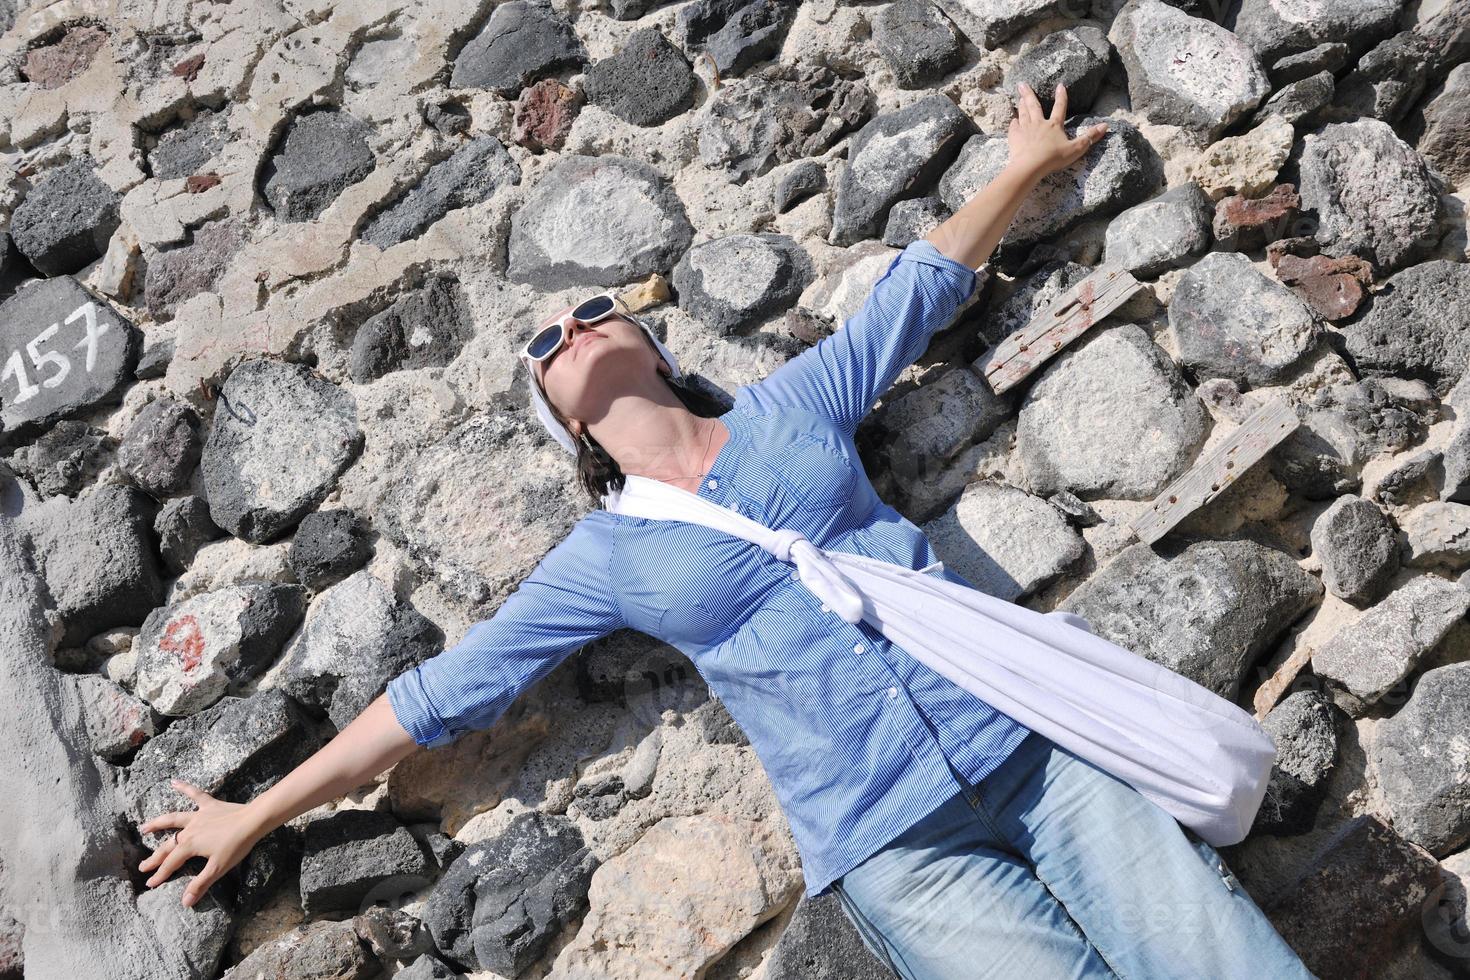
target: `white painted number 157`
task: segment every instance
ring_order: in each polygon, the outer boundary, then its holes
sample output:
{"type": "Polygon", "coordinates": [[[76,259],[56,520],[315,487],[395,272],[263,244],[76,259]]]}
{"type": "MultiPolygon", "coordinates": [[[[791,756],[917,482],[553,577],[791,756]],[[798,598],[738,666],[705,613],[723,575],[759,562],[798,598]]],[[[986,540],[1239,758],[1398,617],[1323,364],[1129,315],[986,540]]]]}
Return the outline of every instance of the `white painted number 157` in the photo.
{"type": "MultiPolygon", "coordinates": [[[[17,381],[20,393],[12,404],[23,403],[38,394],[42,387],[54,388],[62,384],[71,372],[71,362],[65,354],[55,350],[40,352],[39,345],[46,341],[60,329],[61,323],[57,322],[47,327],[25,345],[25,349],[38,375],[48,363],[55,366],[54,373],[37,384],[28,379],[24,363],[18,350],[11,352],[0,375],[0,384],[13,375],[17,381]]],[[[71,349],[86,346],[86,371],[90,373],[94,369],[97,353],[97,341],[108,329],[107,323],[97,321],[95,304],[89,300],[66,317],[64,322],[69,325],[81,318],[85,319],[86,334],[71,349]]]]}

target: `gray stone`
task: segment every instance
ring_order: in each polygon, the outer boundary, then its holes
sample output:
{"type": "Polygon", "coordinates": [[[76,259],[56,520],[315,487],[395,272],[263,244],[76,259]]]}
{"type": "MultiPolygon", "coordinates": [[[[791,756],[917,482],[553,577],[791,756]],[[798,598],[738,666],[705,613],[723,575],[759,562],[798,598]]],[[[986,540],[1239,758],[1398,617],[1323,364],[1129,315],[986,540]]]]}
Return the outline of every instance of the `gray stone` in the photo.
{"type": "Polygon", "coordinates": [[[1439,499],[1470,504],[1470,426],[1457,420],[1452,437],[1443,451],[1442,463],[1443,467],[1443,480],[1439,499]]]}
{"type": "Polygon", "coordinates": [[[331,912],[356,912],[374,901],[421,890],[432,882],[432,865],[413,836],[388,813],[348,809],[315,819],[306,824],[300,878],[302,909],[310,918],[331,912]]]}
{"type": "Polygon", "coordinates": [[[1284,836],[1302,833],[1312,828],[1338,754],[1338,729],[1340,714],[1331,701],[1315,689],[1293,692],[1267,713],[1261,724],[1277,746],[1277,755],[1260,808],[1252,826],[1252,832],[1284,836]]]}
{"type": "Polygon", "coordinates": [[[791,308],[815,276],[813,264],[805,249],[788,235],[766,233],[725,235],[696,245],[684,253],[669,278],[678,297],[678,306],[716,333],[727,335],[762,322],[791,308]]]}
{"type": "Polygon", "coordinates": [[[119,209],[120,195],[97,176],[95,160],[82,155],[66,164],[48,171],[29,191],[10,217],[9,233],[15,245],[37,271],[47,277],[75,273],[103,255],[114,232],[120,223],[119,209]]]}
{"type": "Polygon", "coordinates": [[[156,505],[148,496],[131,487],[113,484],[99,487],[73,501],[63,497],[52,498],[22,514],[21,526],[30,538],[56,610],[66,626],[60,643],[73,647],[112,627],[141,625],[148,612],[162,601],[163,589],[150,535],[156,505]]]}
{"type": "Polygon", "coordinates": [[[1343,328],[1346,349],[1359,373],[1374,376],[1392,375],[1421,379],[1432,385],[1436,393],[1442,396],[1460,379],[1470,358],[1470,268],[1461,262],[1434,260],[1398,272],[1376,293],[1366,314],[1343,328]]]}
{"type": "MultiPolygon", "coordinates": [[[[841,165],[836,182],[830,244],[846,246],[880,233],[890,207],[899,200],[928,190],[950,162],[964,140],[976,131],[973,123],[951,100],[941,94],[928,95],[905,107],[876,116],[852,139],[846,161],[841,165]]],[[[955,209],[947,195],[945,202],[955,209]]]]}
{"type": "Polygon", "coordinates": [[[1458,572],[1470,564],[1470,505],[1460,503],[1433,501],[1411,509],[1400,521],[1406,541],[1404,564],[1411,567],[1442,569],[1449,572],[1458,572]]]}
{"type": "Polygon", "coordinates": [[[117,455],[119,465],[135,485],[157,497],[165,497],[184,489],[197,466],[202,452],[202,439],[199,432],[200,418],[189,404],[167,395],[151,400],[137,415],[119,444],[117,455]]]}
{"type": "Polygon", "coordinates": [[[1297,409],[1302,424],[1273,449],[1266,459],[1273,475],[1292,491],[1310,499],[1322,499],[1360,490],[1362,464],[1375,456],[1396,453],[1423,438],[1430,424],[1437,420],[1433,409],[1434,393],[1418,382],[1418,392],[1392,378],[1367,378],[1358,383],[1332,386],[1315,393],[1310,403],[1297,409]]]}
{"type": "Polygon", "coordinates": [[[1440,173],[1456,185],[1463,186],[1470,173],[1470,62],[1454,68],[1445,80],[1442,90],[1421,109],[1413,120],[1413,128],[1420,133],[1414,144],[1419,153],[1440,173]]]}
{"type": "Polygon", "coordinates": [[[1294,125],[1309,126],[1318,121],[1320,111],[1332,102],[1335,92],[1335,80],[1331,72],[1325,70],[1307,78],[1290,83],[1273,94],[1263,105],[1256,115],[1261,118],[1271,115],[1278,115],[1294,125]]]}
{"type": "Polygon", "coordinates": [[[617,54],[592,64],[586,71],[585,88],[589,101],[632,124],[646,127],[659,125],[692,107],[695,88],[694,76],[688,60],[656,27],[647,27],[634,32],[625,39],[617,54]]]}
{"type": "Polygon", "coordinates": [[[1167,270],[1187,264],[1190,259],[1209,248],[1211,239],[1212,204],[1197,182],[1187,181],[1123,212],[1110,222],[1105,233],[1105,259],[1108,264],[1122,266],[1135,276],[1152,278],[1167,270]]]}
{"type": "Polygon", "coordinates": [[[474,328],[462,288],[456,279],[435,275],[421,286],[398,298],[388,307],[363,321],[353,338],[350,367],[352,380],[363,385],[398,370],[447,366],[474,336],[474,328]]]}
{"type": "Polygon", "coordinates": [[[1127,548],[1064,599],[1056,608],[1082,616],[1095,634],[1151,659],[1233,701],[1256,660],[1273,647],[1287,627],[1320,598],[1323,587],[1288,554],[1249,540],[1194,541],[1177,548],[1138,543],[1127,548]]]}
{"type": "Polygon", "coordinates": [[[451,964],[466,971],[485,970],[516,977],[541,955],[561,928],[585,909],[590,878],[600,862],[585,845],[580,831],[567,817],[530,810],[513,816],[499,835],[472,844],[451,865],[429,896],[425,919],[438,947],[451,964]]]}
{"type": "Polygon", "coordinates": [[[939,198],[931,196],[897,201],[890,210],[882,237],[884,244],[900,249],[925,236],[950,216],[949,210],[939,198]]]}
{"type": "Polygon", "coordinates": [[[0,433],[16,438],[29,438],[59,421],[102,405],[118,403],[129,385],[142,348],[142,334],[107,302],[93,295],[71,276],[30,282],[0,306],[0,348],[19,369],[0,378],[0,433]]]}
{"type": "Polygon", "coordinates": [[[1407,266],[1428,254],[1439,239],[1440,197],[1424,160],[1385,123],[1375,119],[1362,119],[1348,123],[1331,123],[1302,137],[1299,166],[1302,205],[1317,212],[1318,223],[1312,233],[1326,254],[1336,256],[1355,254],[1374,264],[1379,272],[1407,266]]]}
{"type": "Polygon", "coordinates": [[[306,612],[306,591],[300,586],[251,582],[196,594],[177,604],[151,610],[135,640],[138,664],[133,691],[164,715],[175,716],[195,715],[261,673],[280,653],[287,639],[295,632],[306,612]]]}
{"type": "Polygon", "coordinates": [[[626,157],[609,154],[594,156],[576,154],[563,156],[542,177],[512,217],[507,278],[541,288],[562,289],[575,285],[605,286],[639,280],[655,272],[667,272],[689,247],[694,235],[682,202],[671,185],[653,167],[626,157]]]}
{"type": "Polygon", "coordinates": [[[1336,87],[1334,103],[1345,115],[1374,118],[1391,124],[1400,121],[1425,90],[1427,79],[1436,76],[1426,68],[1432,56],[1431,44],[1414,31],[1405,31],[1383,41],[1366,53],[1336,87]]]}
{"type": "Polygon", "coordinates": [[[1060,16],[1075,16],[1079,11],[1064,0],[934,0],[940,9],[978,47],[990,49],[1025,29],[1048,18],[1060,16]]]}
{"type": "Polygon", "coordinates": [[[905,475],[911,480],[931,476],[942,469],[965,448],[988,437],[1014,414],[1014,399],[1009,396],[996,396],[988,383],[968,366],[962,365],[945,372],[938,378],[902,395],[884,407],[876,425],[881,437],[881,455],[891,472],[905,475]]]}
{"type": "MultiPolygon", "coordinates": [[[[264,791],[316,751],[322,743],[293,702],[281,691],[263,691],[247,698],[227,696],[201,713],[174,721],[165,731],[144,743],[127,769],[123,788],[127,798],[128,815],[137,823],[172,811],[193,809],[192,800],[171,786],[171,780],[180,779],[226,801],[244,803],[264,791]]],[[[141,842],[152,851],[173,835],[172,830],[140,832],[141,842]]]]}
{"type": "Polygon", "coordinates": [[[570,23],[553,11],[550,4],[508,0],[496,6],[480,32],[463,47],[455,58],[450,84],[454,88],[487,89],[503,97],[514,98],[522,88],[540,78],[552,75],[562,70],[579,68],[587,63],[587,52],[570,23]]]}
{"type": "MultiPolygon", "coordinates": [[[[995,262],[1009,262],[1035,243],[1062,232],[1083,219],[1113,215],[1149,198],[1163,183],[1163,161],[1135,126],[1119,118],[1084,116],[1063,125],[1069,139],[1096,124],[1107,123],[1106,133],[1079,161],[1042,179],[1021,205],[998,246],[995,262]]],[[[939,183],[940,197],[955,212],[1004,170],[1009,158],[1009,142],[1004,132],[972,136],[939,183]]]]}
{"type": "Polygon", "coordinates": [[[192,232],[188,244],[158,253],[148,262],[144,282],[144,292],[149,311],[156,320],[166,321],[172,318],[174,309],[184,301],[200,293],[212,291],[246,240],[244,224],[237,220],[211,222],[192,232]]]}
{"type": "MultiPolygon", "coordinates": [[[[1373,815],[1360,815],[1346,822],[1307,859],[1307,869],[1284,895],[1264,908],[1277,931],[1299,955],[1314,977],[1362,976],[1366,964],[1382,964],[1423,937],[1427,921],[1434,917],[1442,873],[1437,863],[1373,815]]],[[[1425,978],[1420,971],[1405,975],[1425,978]]]]}
{"type": "Polygon", "coordinates": [[[963,59],[963,49],[960,37],[952,23],[931,4],[920,0],[901,0],[880,9],[872,21],[872,37],[879,54],[893,72],[899,87],[911,89],[933,84],[958,67],[963,59]]]}
{"type": "Polygon", "coordinates": [[[464,975],[454,970],[432,954],[426,953],[417,958],[407,967],[394,975],[394,980],[465,980],[464,975]]]}
{"type": "Polygon", "coordinates": [[[200,172],[224,146],[229,136],[225,113],[214,111],[206,107],[200,107],[189,117],[160,133],[146,155],[153,177],[160,179],[173,179],[186,178],[200,172]]]}
{"type": "Polygon", "coordinates": [[[110,679],[96,674],[65,675],[75,682],[84,712],[84,718],[91,747],[94,753],[113,762],[120,762],[160,729],[163,721],[147,704],[110,679]]]}
{"type": "Polygon", "coordinates": [[[1314,3],[1309,0],[1242,0],[1230,28],[1265,61],[1272,64],[1287,54],[1304,52],[1326,42],[1345,41],[1354,52],[1360,52],[1393,30],[1404,0],[1341,0],[1331,3],[1314,3]]]}
{"type": "Polygon", "coordinates": [[[1440,857],[1459,849],[1470,837],[1470,755],[1462,749],[1470,721],[1470,662],[1441,666],[1422,673],[1405,705],[1378,725],[1368,753],[1398,833],[1440,857]]]}
{"type": "Polygon", "coordinates": [[[1045,366],[1026,393],[1017,424],[1016,447],[1026,475],[1026,489],[1045,495],[1065,488],[1084,500],[1101,498],[1150,499],[1190,465],[1207,435],[1207,414],[1169,357],[1136,325],[1122,324],[1086,334],[1045,366]],[[1129,397],[1121,400],[1119,391],[1128,391],[1129,397]]]}
{"type": "Polygon", "coordinates": [[[816,898],[801,898],[766,961],[764,972],[765,980],[888,980],[893,974],[867,947],[851,920],[844,911],[836,894],[830,893],[816,898]]]}
{"type": "Polygon", "coordinates": [[[1336,41],[1328,41],[1302,51],[1281,56],[1271,63],[1267,71],[1274,85],[1285,86],[1325,72],[1334,77],[1348,65],[1350,50],[1347,44],[1336,41]]]}
{"type": "Polygon", "coordinates": [[[202,456],[205,493],[215,523],[241,538],[258,544],[273,541],[289,531],[330,492],[339,476],[359,457],[364,441],[352,395],[318,376],[304,365],[257,358],[235,368],[220,391],[220,402],[202,456]]]}
{"type": "Polygon", "coordinates": [[[77,420],[61,420],[41,434],[33,443],[21,447],[8,460],[16,473],[24,477],[42,498],[61,495],[74,497],[95,480],[110,462],[115,443],[104,431],[77,420]]]}
{"type": "Polygon", "coordinates": [[[1437,575],[1427,574],[1409,580],[1379,601],[1353,623],[1337,632],[1312,655],[1312,667],[1316,674],[1346,690],[1333,692],[1338,705],[1353,716],[1360,715],[1408,676],[1470,608],[1470,592],[1437,575]]]}
{"type": "Polygon", "coordinates": [[[982,592],[1015,602],[1045,586],[1077,562],[1087,549],[1084,540],[1069,524],[1064,515],[1045,500],[994,480],[983,480],[969,484],[954,505],[938,518],[923,525],[946,569],[961,576],[982,592]]]}
{"type": "Polygon", "coordinates": [[[779,53],[787,31],[795,17],[797,3],[773,3],[768,0],[696,0],[678,9],[675,22],[681,47],[692,55],[707,53],[712,57],[719,75],[724,78],[740,75],[759,62],[774,59],[779,53]]]}
{"type": "Polygon", "coordinates": [[[1394,523],[1376,504],[1357,496],[1344,496],[1335,501],[1314,522],[1310,534],[1312,552],[1321,560],[1323,585],[1332,594],[1360,607],[1378,600],[1400,564],[1399,547],[1394,523]]]}
{"type": "Polygon", "coordinates": [[[145,345],[133,375],[139,380],[149,380],[163,377],[173,357],[175,348],[175,337],[158,338],[156,334],[145,339],[145,345]]]}
{"type": "Polygon", "coordinates": [[[191,975],[198,980],[216,976],[228,943],[236,929],[236,913],[208,892],[192,906],[185,907],[182,903],[183,894],[195,875],[180,870],[165,882],[140,892],[137,899],[138,913],[149,921],[156,934],[167,943],[181,951],[191,968],[191,975]]]}
{"type": "Polygon", "coordinates": [[[380,248],[387,248],[418,236],[451,211],[484,202],[500,187],[519,184],[521,175],[520,167],[510,157],[502,143],[493,136],[484,136],[466,143],[444,160],[431,166],[417,184],[385,207],[363,225],[359,238],[380,248]]]}
{"type": "Polygon", "coordinates": [[[777,65],[752,76],[721,85],[701,108],[697,143],[700,162],[732,183],[743,183],[751,177],[763,175],[778,165],[823,155],[843,136],[863,125],[871,117],[876,104],[876,94],[860,79],[848,79],[823,66],[793,66],[777,65]]]}
{"type": "Polygon", "coordinates": [[[173,575],[179,575],[191,565],[199,549],[209,542],[224,536],[228,533],[219,528],[210,517],[208,503],[197,495],[187,495],[166,501],[160,509],[154,523],[154,530],[160,544],[160,553],[166,569],[173,575]]]}
{"type": "Polygon", "coordinates": [[[0,232],[0,300],[7,298],[26,280],[35,276],[36,272],[16,247],[8,232],[0,232]]]}
{"type": "Polygon", "coordinates": [[[1023,51],[1006,69],[1002,87],[1014,102],[1020,99],[1018,83],[1025,82],[1036,95],[1044,111],[1049,114],[1053,109],[1055,88],[1060,83],[1066,87],[1068,115],[1091,109],[1111,61],[1113,50],[1106,35],[1094,25],[1081,26],[1048,34],[1038,44],[1023,51]]]}
{"type": "Polygon", "coordinates": [[[322,594],[312,604],[300,631],[292,638],[281,659],[282,673],[279,683],[299,704],[325,714],[339,730],[346,727],[385,689],[388,681],[438,653],[444,647],[444,635],[437,627],[410,606],[397,601],[392,592],[362,569],[322,594]]]}
{"type": "Polygon", "coordinates": [[[303,924],[255,947],[250,954],[222,974],[221,980],[261,980],[265,978],[292,978],[296,980],[370,980],[383,975],[382,967],[358,938],[352,921],[316,920],[303,924]]]}
{"type": "MultiPolygon", "coordinates": [[[[50,661],[51,631],[46,612],[46,589],[35,570],[25,540],[8,516],[0,516],[0,687],[0,704],[12,749],[0,753],[0,815],[7,845],[0,866],[0,893],[25,899],[6,906],[24,936],[24,967],[27,977],[108,977],[117,980],[199,980],[201,975],[190,959],[197,950],[179,943],[140,907],[131,868],[140,858],[119,833],[121,805],[112,768],[92,754],[79,689],[50,661]]],[[[190,912],[206,912],[214,899],[209,895],[190,912]]]]}
{"type": "Polygon", "coordinates": [[[371,131],[368,124],[345,112],[329,109],[317,109],[297,116],[280,144],[264,165],[261,175],[261,191],[280,220],[292,222],[306,221],[318,216],[349,186],[363,179],[374,169],[375,157],[366,140],[371,131]]]}
{"type": "Polygon", "coordinates": [[[778,181],[773,196],[773,206],[777,214],[785,213],[797,204],[809,197],[826,189],[827,185],[826,171],[821,162],[814,160],[806,160],[794,164],[778,181]]]}
{"type": "Polygon", "coordinates": [[[288,560],[297,580],[315,592],[321,592],[363,566],[373,554],[367,523],[350,509],[340,508],[327,511],[317,511],[307,514],[299,524],[288,551],[288,560]]]}
{"type": "MultiPolygon", "coordinates": [[[[358,935],[381,961],[394,960],[413,960],[416,967],[418,960],[426,957],[438,962],[433,953],[433,940],[426,927],[417,915],[381,904],[372,904],[355,916],[353,922],[358,935]]],[[[407,827],[423,845],[427,839],[415,829],[424,825],[411,825],[407,827]]],[[[432,838],[453,841],[442,833],[435,833],[432,838]]],[[[395,977],[413,975],[399,972],[395,977]]],[[[437,821],[430,826],[439,827],[437,821]]]]}
{"type": "Polygon", "coordinates": [[[1159,0],[1128,0],[1111,25],[1108,37],[1117,49],[1126,71],[1131,105],[1151,121],[1188,128],[1213,141],[1235,122],[1256,107],[1270,92],[1271,86],[1256,54],[1234,34],[1208,20],[1189,15],[1159,0]]]}
{"type": "Polygon", "coordinates": [[[1442,453],[1437,450],[1423,450],[1396,464],[1393,469],[1380,478],[1373,492],[1379,500],[1394,506],[1405,506],[1417,498],[1427,498],[1433,494],[1429,483],[1442,473],[1442,453]]]}
{"type": "Polygon", "coordinates": [[[1315,312],[1291,290],[1263,274],[1241,253],[1215,251],[1204,256],[1184,273],[1178,282],[1168,308],[1168,322],[1182,362],[1200,377],[1224,377],[1255,387],[1281,383],[1290,377],[1317,343],[1321,333],[1315,312]]]}

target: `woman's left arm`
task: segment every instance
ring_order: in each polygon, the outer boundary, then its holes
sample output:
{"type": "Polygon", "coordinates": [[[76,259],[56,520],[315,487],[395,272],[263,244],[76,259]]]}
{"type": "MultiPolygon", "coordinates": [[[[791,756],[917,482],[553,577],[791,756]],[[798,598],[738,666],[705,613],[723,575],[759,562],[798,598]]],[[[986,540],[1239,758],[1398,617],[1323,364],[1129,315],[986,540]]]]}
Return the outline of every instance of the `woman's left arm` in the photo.
{"type": "Polygon", "coordinates": [[[1004,170],[958,210],[924,237],[943,254],[974,269],[987,262],[1025,199],[1045,176],[1074,164],[1106,134],[1107,123],[1097,124],[1069,139],[1063,128],[1067,106],[1066,88],[1058,83],[1051,116],[1044,115],[1038,99],[1030,87],[1020,82],[1020,98],[1008,130],[1009,156],[1004,170]]]}

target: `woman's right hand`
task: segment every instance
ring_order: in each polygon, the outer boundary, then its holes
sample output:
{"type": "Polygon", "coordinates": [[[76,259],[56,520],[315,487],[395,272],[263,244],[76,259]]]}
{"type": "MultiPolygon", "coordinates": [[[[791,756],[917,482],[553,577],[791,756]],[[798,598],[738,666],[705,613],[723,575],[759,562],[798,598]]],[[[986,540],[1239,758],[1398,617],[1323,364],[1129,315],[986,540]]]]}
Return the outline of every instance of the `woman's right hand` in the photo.
{"type": "Polygon", "coordinates": [[[182,780],[172,779],[170,784],[197,804],[197,810],[168,812],[138,824],[139,831],[154,832],[176,827],[179,831],[139,865],[141,871],[157,869],[147,881],[149,888],[166,882],[185,861],[193,857],[207,858],[205,868],[190,881],[180,902],[186,907],[194,905],[213,883],[246,856],[262,836],[253,816],[246,813],[246,805],[217,800],[206,792],[182,780]]]}

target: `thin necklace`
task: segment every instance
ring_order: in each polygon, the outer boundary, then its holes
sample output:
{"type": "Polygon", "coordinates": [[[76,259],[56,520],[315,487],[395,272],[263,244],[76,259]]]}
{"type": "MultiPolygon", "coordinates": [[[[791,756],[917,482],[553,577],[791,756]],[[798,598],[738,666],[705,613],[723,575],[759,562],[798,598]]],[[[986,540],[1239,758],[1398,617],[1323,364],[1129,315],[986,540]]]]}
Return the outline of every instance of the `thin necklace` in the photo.
{"type": "MultiPolygon", "coordinates": [[[[682,480],[695,478],[703,475],[704,471],[704,469],[696,473],[685,476],[656,478],[666,482],[673,480],[682,480]]],[[[702,461],[708,453],[709,447],[712,442],[712,437],[714,428],[713,419],[708,427],[709,433],[701,458],[702,461]]]]}

